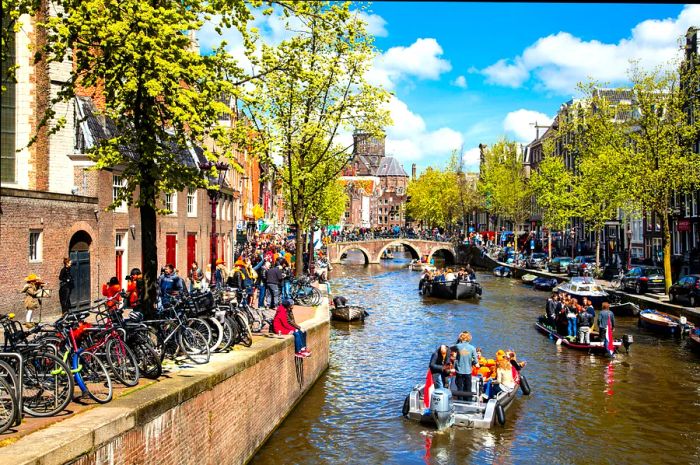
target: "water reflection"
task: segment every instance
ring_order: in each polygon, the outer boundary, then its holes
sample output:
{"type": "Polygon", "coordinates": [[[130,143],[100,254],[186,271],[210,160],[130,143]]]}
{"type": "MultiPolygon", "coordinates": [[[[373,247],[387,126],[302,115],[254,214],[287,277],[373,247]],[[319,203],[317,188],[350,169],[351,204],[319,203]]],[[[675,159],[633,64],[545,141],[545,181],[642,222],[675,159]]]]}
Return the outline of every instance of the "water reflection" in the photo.
{"type": "Polygon", "coordinates": [[[557,463],[578,464],[601,463],[700,463],[700,357],[688,351],[685,343],[640,332],[633,318],[619,318],[617,334],[634,333],[635,342],[629,354],[613,360],[581,354],[558,346],[535,331],[533,321],[542,311],[546,295],[512,280],[478,274],[485,291],[480,302],[447,302],[417,296],[419,273],[406,270],[408,256],[378,265],[337,265],[332,274],[332,290],[368,307],[371,315],[364,324],[332,324],[330,368],[252,460],[258,464],[368,464],[557,463]],[[400,417],[402,402],[412,386],[423,381],[431,352],[441,343],[453,343],[460,330],[469,329],[486,354],[494,354],[500,348],[516,350],[519,359],[528,361],[525,372],[534,392],[528,397],[519,396],[507,412],[507,424],[490,431],[455,429],[438,433],[400,417]]]}

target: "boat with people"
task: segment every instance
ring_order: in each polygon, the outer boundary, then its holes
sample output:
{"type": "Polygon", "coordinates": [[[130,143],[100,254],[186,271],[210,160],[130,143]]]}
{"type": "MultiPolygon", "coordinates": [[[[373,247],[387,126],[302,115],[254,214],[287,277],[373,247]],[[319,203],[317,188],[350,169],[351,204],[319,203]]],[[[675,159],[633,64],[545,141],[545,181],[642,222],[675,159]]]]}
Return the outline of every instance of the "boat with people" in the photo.
{"type": "Polygon", "coordinates": [[[393,254],[391,251],[387,250],[380,256],[380,259],[385,260],[389,260],[394,258],[393,254]]]}
{"type": "Polygon", "coordinates": [[[593,278],[589,277],[572,277],[569,282],[562,283],[556,286],[553,290],[556,291],[564,292],[576,298],[580,304],[583,304],[583,298],[588,298],[595,308],[600,308],[603,302],[609,300],[609,294],[603,289],[601,285],[597,284],[593,278]]]}
{"type": "Polygon", "coordinates": [[[458,279],[454,279],[449,281],[442,281],[434,280],[426,282],[423,287],[423,295],[444,299],[461,300],[481,296],[482,292],[482,288],[480,284],[473,280],[458,279]]]}
{"type": "Polygon", "coordinates": [[[471,392],[457,391],[454,382],[450,383],[450,388],[439,388],[433,389],[432,383],[426,384],[416,384],[405,399],[402,411],[405,418],[435,427],[440,430],[455,426],[471,428],[493,428],[496,424],[504,425],[506,421],[506,412],[517,396],[519,390],[525,395],[529,395],[531,390],[526,378],[514,367],[512,367],[514,384],[512,388],[501,386],[498,393],[490,396],[486,395],[486,386],[481,375],[471,376],[471,392]]]}
{"type": "Polygon", "coordinates": [[[679,337],[685,335],[690,334],[694,327],[692,323],[688,322],[685,316],[678,317],[652,309],[646,309],[639,312],[639,318],[638,323],[640,327],[665,335],[679,337]]]}
{"type": "Polygon", "coordinates": [[[504,266],[498,266],[493,269],[493,275],[499,277],[510,277],[512,273],[512,271],[510,267],[504,266]]]}
{"type": "Polygon", "coordinates": [[[533,280],[532,284],[534,289],[548,291],[550,291],[559,284],[557,278],[538,277],[533,280]]]}
{"type": "MultiPolygon", "coordinates": [[[[582,343],[575,339],[558,334],[557,330],[548,325],[545,317],[541,316],[535,324],[536,329],[541,333],[556,341],[556,344],[572,349],[595,354],[605,354],[607,351],[605,345],[598,332],[590,331],[590,343],[582,343]]],[[[633,341],[633,336],[626,334],[620,339],[614,339],[613,343],[615,352],[619,352],[620,348],[624,347],[627,353],[633,341]]]]}

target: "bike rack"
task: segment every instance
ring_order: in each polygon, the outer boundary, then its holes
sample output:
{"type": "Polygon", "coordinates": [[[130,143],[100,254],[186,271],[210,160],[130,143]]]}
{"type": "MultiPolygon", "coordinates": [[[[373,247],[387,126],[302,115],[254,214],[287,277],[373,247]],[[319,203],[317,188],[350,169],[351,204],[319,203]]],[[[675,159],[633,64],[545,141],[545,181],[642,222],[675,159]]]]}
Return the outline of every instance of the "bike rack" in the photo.
{"type": "Polygon", "coordinates": [[[23,360],[21,355],[16,353],[0,352],[0,358],[4,357],[7,358],[12,358],[16,359],[18,364],[17,379],[15,385],[15,393],[17,401],[17,406],[18,406],[14,421],[12,426],[17,426],[21,424],[23,413],[23,400],[22,396],[23,376],[23,360]]]}

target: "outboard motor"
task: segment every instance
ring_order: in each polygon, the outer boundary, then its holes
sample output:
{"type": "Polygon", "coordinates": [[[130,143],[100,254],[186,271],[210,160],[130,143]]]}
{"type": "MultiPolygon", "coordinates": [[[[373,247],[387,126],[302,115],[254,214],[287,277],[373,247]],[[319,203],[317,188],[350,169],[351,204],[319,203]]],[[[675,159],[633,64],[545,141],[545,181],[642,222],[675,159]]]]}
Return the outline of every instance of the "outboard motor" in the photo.
{"type": "Polygon", "coordinates": [[[625,334],[622,338],[622,342],[624,347],[625,347],[626,352],[629,353],[629,349],[630,345],[634,342],[633,337],[633,335],[629,334],[625,334]]]}
{"type": "Polygon", "coordinates": [[[689,334],[692,328],[690,324],[689,325],[687,319],[684,315],[679,317],[680,329],[680,336],[684,337],[685,336],[689,334]]]}
{"type": "Polygon", "coordinates": [[[451,426],[454,424],[454,406],[452,400],[452,394],[450,390],[445,388],[438,388],[433,391],[431,398],[431,415],[436,425],[438,430],[442,430],[451,426]]]}

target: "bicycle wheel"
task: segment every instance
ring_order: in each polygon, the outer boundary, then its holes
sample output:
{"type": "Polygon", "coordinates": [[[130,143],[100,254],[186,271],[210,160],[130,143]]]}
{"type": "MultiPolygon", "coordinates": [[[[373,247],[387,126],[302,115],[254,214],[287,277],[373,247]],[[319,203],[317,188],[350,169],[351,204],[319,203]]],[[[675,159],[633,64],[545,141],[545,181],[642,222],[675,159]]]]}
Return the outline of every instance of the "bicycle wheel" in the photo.
{"type": "Polygon", "coordinates": [[[40,417],[52,416],[62,411],[72,400],[74,383],[72,375],[68,366],[61,358],[49,353],[32,352],[25,355],[23,362],[22,393],[23,411],[33,416],[40,417]]]}
{"type": "Polygon", "coordinates": [[[162,366],[160,356],[156,350],[151,346],[150,341],[145,335],[141,336],[137,335],[134,339],[129,341],[130,346],[132,347],[138,361],[140,374],[146,378],[151,379],[156,379],[160,377],[162,373],[162,366]]]}
{"type": "Polygon", "coordinates": [[[138,360],[132,350],[121,339],[113,338],[108,340],[105,348],[107,363],[112,372],[117,380],[123,384],[130,387],[138,384],[139,376],[139,368],[138,360]]]}
{"type": "Polygon", "coordinates": [[[234,331],[228,318],[224,318],[221,323],[222,327],[222,340],[220,344],[217,348],[217,351],[223,351],[229,349],[234,343],[234,331]]]}
{"type": "Polygon", "coordinates": [[[226,320],[231,328],[232,332],[232,338],[231,347],[240,342],[241,329],[237,321],[232,314],[226,316],[226,320]]]}
{"type": "Polygon", "coordinates": [[[212,337],[209,346],[210,351],[216,351],[220,345],[222,341],[223,337],[223,328],[221,324],[217,319],[213,317],[209,317],[204,320],[209,327],[212,334],[212,337]]]}
{"type": "Polygon", "coordinates": [[[113,394],[112,380],[106,367],[102,362],[97,355],[90,352],[81,352],[77,358],[77,363],[79,370],[76,374],[76,380],[84,393],[97,402],[103,404],[111,401],[113,394]]]}
{"type": "Polygon", "coordinates": [[[240,334],[239,336],[241,344],[246,347],[250,347],[252,344],[252,334],[250,328],[246,319],[242,314],[236,312],[235,317],[237,322],[240,329],[240,334]]]}
{"type": "Polygon", "coordinates": [[[190,327],[182,326],[179,330],[177,335],[179,345],[182,350],[190,360],[197,364],[203,364],[208,362],[210,357],[210,353],[206,338],[198,331],[190,327]]]}
{"type": "Polygon", "coordinates": [[[17,412],[18,406],[14,388],[2,377],[0,377],[0,434],[5,431],[13,425],[17,412]]]}
{"type": "Polygon", "coordinates": [[[311,287],[311,289],[310,302],[311,306],[318,306],[321,302],[322,297],[320,291],[315,287],[311,287]]]}
{"type": "Polygon", "coordinates": [[[200,332],[204,336],[206,341],[207,341],[207,345],[211,346],[212,332],[209,326],[203,319],[199,318],[192,318],[187,321],[187,326],[196,330],[200,332]]]}

